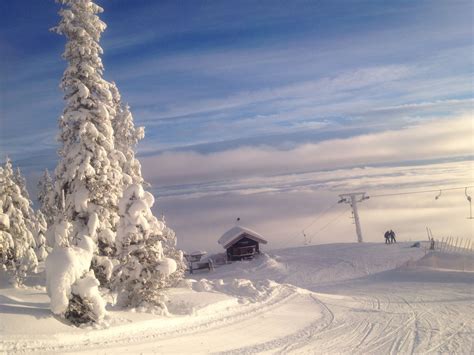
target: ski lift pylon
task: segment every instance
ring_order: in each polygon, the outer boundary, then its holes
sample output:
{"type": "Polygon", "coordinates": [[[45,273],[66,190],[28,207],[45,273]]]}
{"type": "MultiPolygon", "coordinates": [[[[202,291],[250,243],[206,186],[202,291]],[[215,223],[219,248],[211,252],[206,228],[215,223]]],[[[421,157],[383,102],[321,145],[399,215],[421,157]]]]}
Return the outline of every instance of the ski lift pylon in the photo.
{"type": "Polygon", "coordinates": [[[474,219],[474,217],[472,215],[472,200],[471,196],[467,194],[467,191],[468,187],[466,187],[465,190],[465,194],[470,206],[470,210],[469,217],[466,218],[470,219],[474,219]]]}

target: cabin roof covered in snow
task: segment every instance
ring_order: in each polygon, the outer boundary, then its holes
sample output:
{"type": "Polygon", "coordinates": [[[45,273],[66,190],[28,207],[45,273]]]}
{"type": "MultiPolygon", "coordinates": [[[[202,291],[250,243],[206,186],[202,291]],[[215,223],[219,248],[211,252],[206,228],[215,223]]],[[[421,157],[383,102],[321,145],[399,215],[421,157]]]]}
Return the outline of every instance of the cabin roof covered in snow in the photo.
{"type": "Polygon", "coordinates": [[[219,238],[218,243],[222,245],[225,249],[236,241],[244,234],[249,238],[263,244],[267,244],[267,240],[266,240],[258,233],[254,231],[244,227],[240,226],[235,226],[226,232],[219,238]]]}

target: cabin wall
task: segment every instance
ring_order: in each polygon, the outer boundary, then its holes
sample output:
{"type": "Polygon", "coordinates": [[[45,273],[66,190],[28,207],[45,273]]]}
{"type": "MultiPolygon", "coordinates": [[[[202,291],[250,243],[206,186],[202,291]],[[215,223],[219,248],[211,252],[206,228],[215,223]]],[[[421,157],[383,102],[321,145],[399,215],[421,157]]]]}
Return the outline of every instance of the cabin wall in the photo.
{"type": "Polygon", "coordinates": [[[245,258],[245,256],[235,255],[238,254],[238,253],[237,249],[241,248],[250,247],[255,247],[255,252],[259,254],[259,243],[254,240],[251,239],[244,236],[242,236],[242,237],[229,247],[227,249],[227,254],[228,260],[240,260],[245,258]]]}

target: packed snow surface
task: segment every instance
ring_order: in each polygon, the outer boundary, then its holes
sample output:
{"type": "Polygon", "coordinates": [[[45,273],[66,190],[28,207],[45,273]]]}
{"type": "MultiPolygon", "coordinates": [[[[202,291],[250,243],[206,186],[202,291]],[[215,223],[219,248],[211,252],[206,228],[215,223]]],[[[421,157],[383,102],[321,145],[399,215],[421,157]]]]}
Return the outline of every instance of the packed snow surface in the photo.
{"type": "Polygon", "coordinates": [[[183,282],[180,287],[168,290],[164,298],[168,311],[166,315],[149,309],[137,309],[131,312],[109,305],[107,315],[102,323],[94,327],[77,328],[68,325],[52,316],[41,273],[29,279],[25,288],[11,288],[6,281],[6,275],[0,273],[0,352],[85,353],[272,353],[339,353],[372,354],[399,353],[448,353],[467,354],[473,352],[474,308],[474,272],[472,255],[447,254],[438,252],[427,253],[423,248],[410,248],[408,244],[389,245],[364,243],[323,245],[279,250],[265,254],[254,260],[217,266],[215,271],[198,271],[183,282]]]}

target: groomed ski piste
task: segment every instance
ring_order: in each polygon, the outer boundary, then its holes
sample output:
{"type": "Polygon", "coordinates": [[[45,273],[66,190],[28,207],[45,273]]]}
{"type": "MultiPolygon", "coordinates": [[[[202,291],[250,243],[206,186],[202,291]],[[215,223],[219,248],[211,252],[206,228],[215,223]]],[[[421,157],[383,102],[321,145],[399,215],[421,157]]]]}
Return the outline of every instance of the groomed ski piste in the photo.
{"type": "Polygon", "coordinates": [[[148,310],[125,311],[109,306],[105,323],[92,327],[78,328],[64,323],[52,315],[41,274],[27,280],[25,288],[11,288],[2,270],[0,289],[0,353],[7,353],[178,353],[344,353],[359,354],[432,353],[473,354],[474,306],[474,261],[472,255],[427,252],[422,248],[411,248],[409,242],[390,245],[370,243],[358,244],[332,244],[277,250],[260,255],[257,259],[223,265],[210,272],[202,271],[188,277],[181,287],[168,290],[168,314],[154,314],[148,310]]]}

